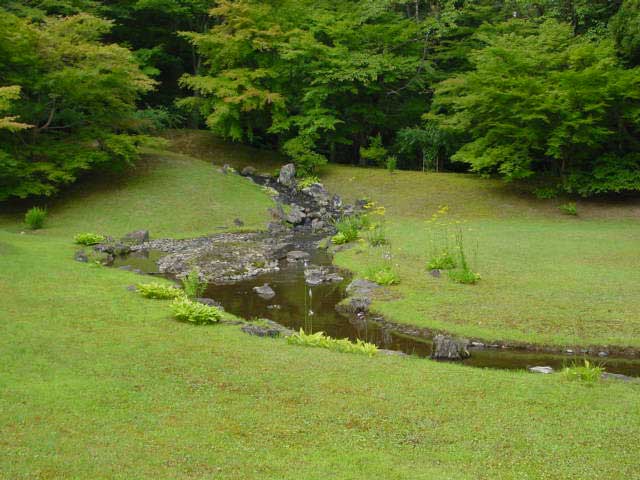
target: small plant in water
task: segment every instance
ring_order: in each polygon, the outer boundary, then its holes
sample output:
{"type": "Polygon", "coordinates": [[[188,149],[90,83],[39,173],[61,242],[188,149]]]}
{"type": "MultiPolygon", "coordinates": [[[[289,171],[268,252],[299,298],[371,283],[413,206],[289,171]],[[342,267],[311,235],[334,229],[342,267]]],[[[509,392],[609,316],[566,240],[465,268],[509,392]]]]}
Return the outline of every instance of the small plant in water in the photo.
{"type": "Polygon", "coordinates": [[[92,233],[82,233],[75,235],[74,240],[76,244],[88,246],[95,245],[101,243],[105,241],[105,237],[103,235],[92,233]]]}
{"type": "Polygon", "coordinates": [[[564,215],[576,216],[578,215],[576,203],[574,202],[568,202],[570,203],[563,204],[558,207],[562,213],[566,214],[564,215]]]}
{"type": "Polygon", "coordinates": [[[182,321],[189,322],[194,324],[203,325],[218,323],[222,317],[222,313],[217,307],[204,305],[193,301],[183,296],[173,299],[170,306],[176,319],[182,321]]]}
{"type": "Polygon", "coordinates": [[[155,282],[151,283],[137,285],[137,290],[143,297],[153,299],[173,299],[184,296],[184,292],[180,289],[175,287],[155,282]]]}
{"type": "Polygon", "coordinates": [[[200,272],[198,268],[193,268],[182,280],[184,291],[187,297],[193,299],[201,297],[204,292],[206,288],[206,283],[200,279],[200,272]]]}
{"type": "Polygon", "coordinates": [[[37,207],[33,207],[26,212],[25,217],[25,223],[30,229],[35,230],[43,228],[45,220],[47,216],[47,210],[43,208],[37,207]]]}
{"type": "Polygon", "coordinates": [[[581,381],[588,383],[595,383],[599,381],[605,370],[602,365],[595,364],[586,359],[581,364],[576,361],[565,367],[562,372],[568,380],[581,381]]]}
{"type": "Polygon", "coordinates": [[[320,332],[309,334],[300,329],[299,333],[294,334],[287,337],[287,342],[292,345],[306,346],[323,348],[344,353],[356,353],[373,356],[379,351],[376,345],[358,339],[353,342],[348,339],[335,339],[320,332]]]}

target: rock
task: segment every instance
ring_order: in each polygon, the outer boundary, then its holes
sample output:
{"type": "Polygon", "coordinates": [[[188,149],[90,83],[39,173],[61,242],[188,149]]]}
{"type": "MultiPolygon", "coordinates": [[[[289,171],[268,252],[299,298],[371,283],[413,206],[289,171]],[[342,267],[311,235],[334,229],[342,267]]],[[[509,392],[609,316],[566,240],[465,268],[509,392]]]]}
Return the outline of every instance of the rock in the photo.
{"type": "Polygon", "coordinates": [[[277,235],[285,233],[288,229],[287,228],[283,223],[279,222],[269,222],[267,225],[267,231],[272,235],[277,235]]]}
{"type": "Polygon", "coordinates": [[[350,297],[343,300],[337,304],[335,308],[340,314],[347,315],[354,315],[360,313],[364,313],[368,312],[371,304],[371,299],[366,297],[350,297]]]}
{"type": "Polygon", "coordinates": [[[137,289],[136,285],[130,285],[126,287],[126,290],[133,292],[136,292],[137,290],[137,289]]]}
{"type": "Polygon", "coordinates": [[[485,344],[481,342],[473,341],[472,341],[469,346],[472,348],[481,349],[485,348],[485,344]]]}
{"type": "Polygon", "coordinates": [[[135,269],[130,265],[126,265],[118,267],[119,270],[128,271],[132,271],[135,269]]]}
{"type": "Polygon", "coordinates": [[[224,164],[221,170],[222,173],[227,174],[236,174],[237,172],[234,168],[227,164],[224,164]]]}
{"type": "Polygon", "coordinates": [[[88,263],[89,260],[87,254],[83,251],[85,250],[79,250],[81,251],[77,251],[74,256],[74,260],[84,263],[88,263]]]}
{"type": "Polygon", "coordinates": [[[529,366],[528,371],[532,373],[545,374],[550,374],[554,373],[554,369],[552,367],[546,366],[536,366],[534,367],[530,367],[529,366]]]}
{"type": "Polygon", "coordinates": [[[201,304],[208,306],[215,307],[222,311],[224,311],[224,307],[218,302],[210,298],[196,298],[195,301],[201,304]]]}
{"type": "Polygon", "coordinates": [[[470,355],[467,349],[468,341],[465,339],[459,339],[452,337],[439,334],[433,339],[433,348],[431,356],[432,359],[445,360],[462,360],[469,357],[470,355]]]}
{"type": "Polygon", "coordinates": [[[316,204],[320,206],[325,206],[329,205],[330,196],[329,192],[325,189],[323,185],[318,183],[315,183],[303,189],[302,192],[311,197],[316,204]]]}
{"type": "Polygon", "coordinates": [[[250,335],[262,337],[272,337],[274,338],[280,336],[280,330],[276,328],[268,326],[263,326],[251,324],[248,324],[241,327],[242,331],[250,335]]]}
{"type": "Polygon", "coordinates": [[[608,373],[609,372],[604,372],[601,374],[601,378],[607,380],[616,380],[626,382],[632,382],[636,383],[640,382],[640,379],[620,374],[608,373]]]}
{"type": "Polygon", "coordinates": [[[374,291],[380,288],[380,285],[370,281],[362,279],[356,279],[350,283],[346,290],[348,294],[355,296],[368,296],[372,295],[374,291]]]}
{"type": "Polygon", "coordinates": [[[291,163],[286,165],[281,168],[278,179],[278,182],[282,185],[286,187],[294,187],[296,183],[295,179],[296,173],[295,165],[291,163]]]}
{"type": "Polygon", "coordinates": [[[598,358],[599,357],[603,358],[608,357],[608,353],[604,351],[600,351],[598,354],[598,358]]]}
{"type": "Polygon", "coordinates": [[[257,172],[257,171],[254,167],[250,166],[246,166],[248,167],[243,168],[241,172],[241,175],[244,176],[255,176],[257,172]]]}
{"type": "Polygon", "coordinates": [[[296,225],[303,223],[307,216],[303,209],[300,206],[293,204],[290,211],[285,217],[285,220],[289,223],[296,225]]]}
{"type": "Polygon", "coordinates": [[[338,274],[331,272],[327,268],[317,267],[313,267],[305,270],[304,274],[306,283],[311,286],[316,286],[325,283],[339,282],[345,279],[338,274]]]}
{"type": "Polygon", "coordinates": [[[111,255],[125,255],[131,252],[130,246],[123,243],[102,243],[97,245],[94,245],[93,249],[97,252],[101,253],[105,253],[111,255]]]}
{"type": "Polygon", "coordinates": [[[436,278],[441,278],[441,274],[440,270],[434,269],[435,270],[430,270],[429,274],[433,277],[436,278]]]}
{"type": "Polygon", "coordinates": [[[275,297],[276,293],[275,292],[269,285],[265,283],[263,286],[255,287],[253,289],[260,297],[266,300],[269,300],[275,297]]]}
{"type": "Polygon", "coordinates": [[[244,223],[241,219],[237,218],[233,220],[235,226],[239,227],[243,227],[245,225],[244,223]]]}
{"type": "Polygon", "coordinates": [[[325,222],[315,217],[312,221],[311,226],[313,231],[315,232],[320,231],[324,229],[326,225],[325,222]]]}
{"type": "Polygon", "coordinates": [[[330,205],[333,210],[339,210],[341,209],[343,204],[341,199],[338,195],[334,195],[331,199],[330,205]]]}
{"type": "Polygon", "coordinates": [[[137,230],[139,231],[134,231],[127,234],[123,237],[122,242],[129,244],[138,244],[143,243],[149,241],[150,236],[148,230],[137,230]]]}
{"type": "Polygon", "coordinates": [[[286,256],[287,261],[293,263],[301,261],[307,260],[310,258],[310,254],[307,252],[296,250],[287,253],[286,256]]]}

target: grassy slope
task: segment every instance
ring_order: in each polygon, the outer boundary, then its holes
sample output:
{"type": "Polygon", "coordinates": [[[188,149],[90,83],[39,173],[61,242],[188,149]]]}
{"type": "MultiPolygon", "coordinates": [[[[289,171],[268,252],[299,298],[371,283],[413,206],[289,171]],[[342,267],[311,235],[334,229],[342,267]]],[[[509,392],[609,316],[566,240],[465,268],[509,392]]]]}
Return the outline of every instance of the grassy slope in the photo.
{"type": "Polygon", "coordinates": [[[495,479],[585,478],[596,473],[600,479],[634,478],[640,467],[634,440],[640,433],[639,386],[605,382],[593,388],[551,377],[512,372],[482,371],[410,358],[368,358],[289,346],[282,341],[248,337],[231,326],[195,327],[171,321],[165,303],[143,300],[123,288],[140,279],[132,273],[73,262],[70,238],[79,231],[102,231],[119,234],[133,228],[147,227],[156,235],[199,235],[238,216],[258,225],[269,200],[240,178],[216,174],[210,166],[184,157],[158,156],[134,180],[83,189],[51,207],[50,225],[43,231],[20,235],[20,225],[12,215],[0,215],[0,440],[0,478],[165,478],[169,479],[360,478],[400,478],[495,479]]]}
{"type": "MultiPolygon", "coordinates": [[[[387,207],[386,219],[396,262],[403,281],[394,291],[396,300],[377,302],[375,307],[395,321],[442,329],[492,340],[514,340],[563,345],[607,344],[640,346],[640,297],[636,292],[640,281],[640,258],[636,253],[640,235],[640,205],[636,199],[617,202],[578,202],[579,218],[563,216],[556,207],[561,201],[535,200],[497,182],[466,175],[401,172],[391,175],[382,170],[367,170],[345,167],[329,167],[323,179],[329,188],[350,197],[365,196],[387,207]],[[434,229],[426,222],[442,204],[450,207],[449,223],[461,219],[474,269],[482,274],[483,280],[475,286],[464,286],[427,276],[425,266],[430,255],[428,246],[434,236],[434,229]]],[[[339,263],[362,273],[367,265],[378,261],[376,253],[354,250],[338,256],[339,263]]]]}

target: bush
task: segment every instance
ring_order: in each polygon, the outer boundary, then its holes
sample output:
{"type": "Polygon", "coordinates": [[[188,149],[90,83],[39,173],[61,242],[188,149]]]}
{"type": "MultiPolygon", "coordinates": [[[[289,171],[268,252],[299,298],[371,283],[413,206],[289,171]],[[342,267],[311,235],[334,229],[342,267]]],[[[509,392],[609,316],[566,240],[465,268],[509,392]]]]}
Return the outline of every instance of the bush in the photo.
{"type": "Polygon", "coordinates": [[[103,235],[92,233],[81,233],[74,236],[74,241],[76,244],[88,246],[96,245],[105,241],[105,237],[103,235]]]}
{"type": "Polygon", "coordinates": [[[25,222],[30,229],[34,230],[41,229],[44,225],[45,220],[47,216],[47,212],[46,209],[38,207],[33,207],[26,212],[25,217],[25,222]]]}
{"type": "Polygon", "coordinates": [[[376,283],[380,285],[386,286],[395,285],[401,282],[399,276],[390,265],[379,267],[370,267],[367,271],[365,275],[365,279],[376,283]]]}
{"type": "Polygon", "coordinates": [[[360,230],[369,227],[370,221],[366,215],[353,215],[344,217],[336,221],[334,225],[338,232],[332,239],[333,244],[342,244],[349,243],[358,239],[360,230]]]}
{"type": "Polygon", "coordinates": [[[342,233],[338,233],[331,238],[331,242],[336,245],[342,245],[348,243],[349,243],[349,241],[346,236],[342,233]]]}
{"type": "Polygon", "coordinates": [[[302,190],[305,188],[312,186],[312,185],[321,183],[319,177],[314,175],[307,175],[297,180],[297,186],[298,190],[302,190]]]}
{"type": "Polygon", "coordinates": [[[199,269],[193,268],[182,280],[184,291],[188,298],[194,299],[201,297],[204,292],[206,288],[206,283],[202,281],[201,282],[199,269]]]}
{"type": "Polygon", "coordinates": [[[452,270],[448,272],[448,275],[451,280],[457,283],[464,284],[476,284],[481,278],[480,274],[474,272],[468,269],[463,269],[459,270],[452,270]]]}
{"type": "Polygon", "coordinates": [[[385,164],[387,170],[392,174],[397,168],[397,159],[395,156],[391,156],[386,159],[385,164]]]}
{"type": "Polygon", "coordinates": [[[566,214],[567,215],[576,216],[578,215],[576,203],[574,202],[569,202],[558,207],[562,213],[566,214]]]}
{"type": "Polygon", "coordinates": [[[450,270],[456,268],[457,263],[453,255],[448,251],[444,251],[438,255],[431,258],[427,264],[427,268],[430,270],[450,270]]]}
{"type": "Polygon", "coordinates": [[[582,365],[574,361],[572,364],[564,368],[562,372],[567,379],[581,381],[589,383],[595,383],[600,380],[602,373],[606,370],[600,365],[594,364],[585,359],[582,365]]]}
{"type": "Polygon", "coordinates": [[[184,292],[175,287],[155,282],[154,283],[142,284],[137,285],[137,290],[143,297],[153,299],[173,299],[184,296],[184,292]]]}
{"type": "Polygon", "coordinates": [[[292,345],[315,347],[323,348],[344,353],[355,353],[367,355],[371,357],[377,353],[378,349],[376,345],[358,339],[353,342],[348,339],[335,339],[326,335],[322,332],[318,332],[313,334],[306,334],[302,329],[297,333],[287,337],[287,342],[292,345]]]}
{"type": "Polygon", "coordinates": [[[204,305],[193,301],[183,296],[174,299],[170,306],[176,319],[182,321],[188,322],[199,325],[213,324],[219,322],[222,317],[222,313],[217,307],[204,305]]]}

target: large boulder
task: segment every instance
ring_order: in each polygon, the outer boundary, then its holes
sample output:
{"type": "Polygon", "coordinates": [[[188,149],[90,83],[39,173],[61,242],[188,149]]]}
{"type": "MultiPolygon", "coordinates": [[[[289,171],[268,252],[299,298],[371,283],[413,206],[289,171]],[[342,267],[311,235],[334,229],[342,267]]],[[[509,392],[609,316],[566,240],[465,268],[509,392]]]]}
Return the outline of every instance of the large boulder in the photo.
{"type": "Polygon", "coordinates": [[[303,189],[302,191],[313,199],[316,204],[322,206],[327,206],[329,203],[330,195],[327,191],[322,184],[316,183],[303,189]]]}
{"type": "Polygon", "coordinates": [[[296,173],[295,165],[291,163],[283,166],[280,171],[278,181],[282,185],[288,187],[294,187],[296,183],[295,179],[296,173]]]}
{"type": "Polygon", "coordinates": [[[139,230],[128,233],[122,239],[122,241],[128,244],[138,244],[143,243],[149,241],[150,236],[148,230],[139,230]]]}
{"type": "Polygon", "coordinates": [[[431,356],[432,359],[445,360],[462,360],[468,358],[470,355],[467,349],[468,344],[468,340],[456,338],[439,334],[433,339],[433,348],[431,356]]]}

